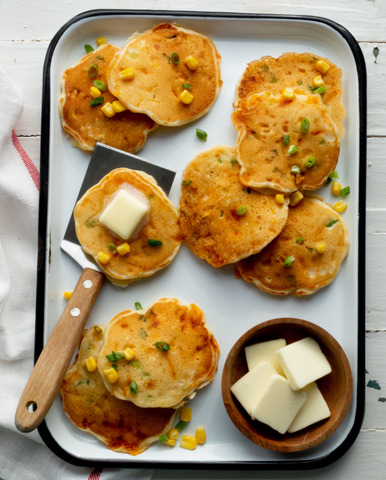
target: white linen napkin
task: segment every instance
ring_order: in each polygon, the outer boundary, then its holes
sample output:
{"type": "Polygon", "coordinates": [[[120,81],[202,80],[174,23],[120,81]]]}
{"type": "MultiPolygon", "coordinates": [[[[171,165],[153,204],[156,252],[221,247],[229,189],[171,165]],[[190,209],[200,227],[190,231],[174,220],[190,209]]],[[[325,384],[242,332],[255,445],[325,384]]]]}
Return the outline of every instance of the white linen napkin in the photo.
{"type": "Polygon", "coordinates": [[[0,370],[1,374],[0,397],[0,476],[1,480],[55,480],[60,479],[73,480],[92,480],[151,479],[153,471],[142,469],[97,469],[73,466],[60,459],[45,446],[37,431],[26,434],[21,433],[15,428],[14,420],[17,404],[33,368],[35,313],[35,295],[37,266],[39,173],[35,166],[21,146],[13,129],[23,111],[23,96],[21,91],[0,66],[0,90],[2,94],[0,113],[0,370]]]}

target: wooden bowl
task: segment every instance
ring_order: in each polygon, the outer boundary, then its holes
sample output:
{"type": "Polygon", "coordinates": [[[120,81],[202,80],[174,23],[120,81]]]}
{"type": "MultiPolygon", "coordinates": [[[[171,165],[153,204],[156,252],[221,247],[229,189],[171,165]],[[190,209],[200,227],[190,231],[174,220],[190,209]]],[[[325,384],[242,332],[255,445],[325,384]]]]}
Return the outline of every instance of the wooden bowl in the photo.
{"type": "Polygon", "coordinates": [[[229,353],[225,363],[222,378],[222,394],[225,407],[230,418],[237,428],[251,441],[267,449],[282,452],[295,452],[304,450],[319,444],[326,439],[336,430],[343,420],[349,408],[352,396],[353,386],[351,369],[347,357],[339,343],[327,332],[320,327],[307,321],[294,318],[280,318],[264,322],[250,329],[237,341],[229,353]],[[248,372],[244,349],[246,346],[256,343],[281,338],[285,338],[287,345],[306,337],[312,337],[317,341],[331,366],[332,372],[316,382],[328,405],[331,412],[331,417],[292,434],[286,433],[282,435],[261,422],[252,419],[231,392],[230,387],[244,375],[248,372]]]}

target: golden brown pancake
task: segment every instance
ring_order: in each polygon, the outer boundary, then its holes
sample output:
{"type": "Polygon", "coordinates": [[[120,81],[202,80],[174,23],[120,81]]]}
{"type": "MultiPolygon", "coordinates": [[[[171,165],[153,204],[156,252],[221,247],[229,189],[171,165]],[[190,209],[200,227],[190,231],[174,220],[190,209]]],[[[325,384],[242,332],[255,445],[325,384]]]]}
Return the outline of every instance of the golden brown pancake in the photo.
{"type": "Polygon", "coordinates": [[[102,112],[101,107],[108,102],[112,103],[118,99],[107,90],[101,93],[104,98],[103,103],[90,108],[90,103],[93,99],[89,91],[95,80],[100,80],[107,84],[106,77],[106,70],[114,54],[118,52],[119,48],[113,45],[106,44],[101,46],[94,51],[86,55],[76,64],[65,71],[61,83],[61,96],[59,102],[59,111],[63,128],[68,135],[73,145],[89,153],[93,151],[96,144],[98,142],[129,152],[137,152],[144,144],[148,133],[159,126],[146,115],[134,113],[127,110],[109,118],[102,112]],[[90,77],[88,72],[91,65],[95,65],[99,68],[96,76],[90,77]]]}
{"type": "Polygon", "coordinates": [[[280,233],[286,222],[288,213],[288,200],[283,204],[278,204],[274,197],[262,195],[245,187],[239,180],[240,166],[236,159],[234,147],[218,146],[200,154],[188,164],[183,173],[179,208],[181,228],[185,239],[190,250],[213,266],[218,267],[234,262],[258,252],[263,248],[280,233]],[[246,207],[246,212],[243,216],[237,213],[241,207],[246,207]]]}
{"type": "Polygon", "coordinates": [[[343,120],[346,116],[346,111],[341,102],[342,92],[341,79],[343,71],[326,58],[308,53],[296,53],[288,52],[277,58],[266,56],[258,60],[249,63],[236,88],[236,93],[234,105],[236,109],[242,100],[246,100],[250,94],[259,93],[265,91],[269,91],[275,95],[280,95],[286,87],[294,88],[305,94],[312,94],[313,80],[316,76],[321,75],[327,89],[321,96],[322,101],[325,105],[338,129],[340,140],[344,135],[343,120]],[[315,65],[320,59],[330,66],[325,74],[318,71],[315,65]]]}
{"type": "Polygon", "coordinates": [[[119,286],[126,286],[133,281],[151,275],[170,264],[180,248],[182,237],[176,208],[157,184],[153,178],[143,172],[122,168],[111,171],[96,185],[87,191],[77,204],[74,210],[74,216],[77,236],[80,243],[85,252],[93,256],[101,269],[112,283],[119,286]],[[126,242],[113,235],[111,231],[99,223],[99,218],[104,208],[120,188],[125,188],[139,192],[146,198],[150,207],[150,212],[148,221],[140,230],[137,236],[126,241],[130,247],[130,251],[126,256],[111,252],[108,244],[113,244],[117,247],[126,242]],[[110,262],[105,265],[96,260],[99,251],[110,255],[110,262]],[[162,246],[149,246],[147,239],[162,241],[162,246]]]}
{"type": "MultiPolygon", "coordinates": [[[[139,408],[130,402],[119,400],[108,392],[97,369],[90,373],[85,366],[85,360],[92,356],[97,361],[103,342],[103,333],[97,333],[92,326],[85,334],[79,348],[79,354],[73,364],[69,367],[60,390],[64,410],[74,425],[102,441],[112,450],[136,455],[144,451],[162,435],[169,431],[172,426],[177,410],[168,408],[146,409],[139,408]]],[[[103,324],[99,328],[104,329],[103,324]]]]}
{"type": "Polygon", "coordinates": [[[126,46],[116,54],[107,72],[107,80],[110,91],[124,104],[132,111],[146,114],[159,124],[167,126],[179,126],[195,120],[209,111],[218,95],[222,84],[220,68],[220,56],[211,40],[204,36],[178,26],[165,23],[157,26],[141,34],[137,33],[128,39],[126,46]],[[179,99],[179,95],[186,89],[185,84],[190,85],[189,93],[193,95],[193,101],[189,104],[184,104],[179,99]],[[131,67],[135,72],[135,77],[131,80],[122,80],[119,72],[131,67]],[[198,69],[192,70],[186,65],[185,59],[191,55],[199,62],[198,69]],[[179,56],[172,59],[173,53],[179,56]]]}
{"type": "Polygon", "coordinates": [[[163,298],[153,303],[149,308],[138,311],[124,311],[113,318],[106,327],[104,334],[104,343],[99,358],[98,367],[108,390],[118,398],[132,402],[141,407],[153,408],[160,407],[166,408],[170,407],[177,408],[188,398],[193,398],[196,390],[203,387],[212,381],[217,370],[219,347],[205,320],[203,312],[194,304],[188,306],[173,298],[163,298]],[[133,361],[121,360],[116,363],[119,377],[117,383],[109,383],[103,375],[104,370],[110,369],[112,364],[106,356],[113,352],[122,353],[128,346],[135,354],[133,361]],[[138,390],[136,394],[130,390],[131,382],[135,382],[138,390]],[[171,348],[166,352],[158,342],[165,343],[171,348]]]}
{"type": "Polygon", "coordinates": [[[247,281],[253,283],[263,290],[273,294],[284,295],[290,293],[294,296],[300,296],[312,294],[321,288],[331,283],[340,270],[340,266],[347,255],[349,248],[349,239],[347,229],[340,215],[331,208],[317,199],[305,197],[297,206],[290,208],[287,223],[282,232],[274,241],[258,254],[241,261],[235,265],[242,277],[247,281]],[[293,256],[293,264],[287,267],[283,265],[286,258],[293,256]],[[320,243],[325,245],[325,253],[318,253],[317,248],[320,243]]]}
{"type": "Polygon", "coordinates": [[[276,191],[289,194],[297,190],[315,190],[324,184],[328,176],[336,167],[339,158],[340,144],[336,128],[327,110],[321,101],[319,95],[296,95],[294,100],[289,101],[283,100],[281,96],[274,96],[268,92],[262,92],[248,97],[232,115],[232,120],[238,132],[238,137],[236,145],[236,155],[242,166],[240,174],[240,180],[243,184],[256,189],[262,193],[271,193],[276,191]],[[306,118],[310,123],[307,133],[301,133],[301,121],[306,118]],[[289,144],[284,146],[283,141],[285,134],[290,134],[289,144]],[[315,158],[314,164],[308,168],[307,163],[310,158],[315,158]],[[292,173],[291,169],[296,166],[300,168],[300,173],[292,173]],[[293,146],[299,149],[296,153],[290,155],[290,150],[293,146]]]}

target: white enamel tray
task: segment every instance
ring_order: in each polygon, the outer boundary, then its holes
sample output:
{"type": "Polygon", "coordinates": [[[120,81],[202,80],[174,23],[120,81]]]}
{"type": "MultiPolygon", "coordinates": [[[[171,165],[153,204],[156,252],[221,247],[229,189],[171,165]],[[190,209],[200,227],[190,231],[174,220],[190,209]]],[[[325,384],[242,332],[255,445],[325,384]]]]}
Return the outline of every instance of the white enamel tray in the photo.
{"type": "MultiPolygon", "coordinates": [[[[286,52],[311,52],[328,58],[343,70],[343,100],[347,113],[338,169],[342,185],[350,185],[349,206],[343,217],[348,226],[351,243],[349,254],[334,282],[310,297],[300,298],[272,296],[241,280],[236,281],[232,265],[216,269],[199,259],[183,244],[177,256],[170,266],[153,276],[121,289],[105,281],[86,326],[105,323],[122,310],[134,308],[134,302],[140,302],[144,307],[161,297],[176,297],[186,303],[195,303],[201,308],[220,345],[221,353],[218,372],[214,381],[192,400],[193,419],[183,433],[194,434],[197,425],[205,425],[208,441],[191,452],[177,446],[173,448],[157,443],[136,457],[108,450],[103,443],[73,426],[64,413],[59,395],[39,430],[46,444],[60,457],[75,465],[92,466],[203,468],[293,469],[315,468],[330,463],[340,457],[353,443],[360,429],[364,411],[364,236],[366,119],[366,73],[361,51],[350,33],[329,20],[311,17],[291,17],[225,14],[124,11],[107,10],[87,12],[72,19],[57,33],[48,50],[44,70],[42,129],[40,217],[39,232],[45,246],[45,262],[38,272],[36,339],[36,357],[48,338],[65,306],[64,291],[73,289],[81,273],[81,268],[59,248],[89,161],[90,156],[72,146],[62,130],[57,107],[62,73],[85,54],[83,45],[94,45],[97,36],[106,36],[109,42],[121,47],[135,31],[142,32],[161,22],[176,23],[211,37],[221,55],[223,87],[211,111],[201,119],[179,128],[160,127],[150,135],[139,156],[178,172],[169,197],[178,205],[182,170],[200,152],[217,145],[236,145],[236,131],[230,119],[236,85],[248,62],[266,55],[277,57],[286,52]],[[241,335],[256,324],[276,317],[297,317],[318,324],[334,336],[344,349],[350,362],[354,380],[354,394],[349,412],[338,430],[319,446],[297,453],[283,454],[266,450],[249,441],[234,426],[224,408],[221,395],[221,377],[224,362],[231,347],[241,335]],[[207,142],[197,139],[195,132],[197,127],[209,133],[207,142]]],[[[323,187],[317,191],[332,203],[331,187],[323,187]]]]}

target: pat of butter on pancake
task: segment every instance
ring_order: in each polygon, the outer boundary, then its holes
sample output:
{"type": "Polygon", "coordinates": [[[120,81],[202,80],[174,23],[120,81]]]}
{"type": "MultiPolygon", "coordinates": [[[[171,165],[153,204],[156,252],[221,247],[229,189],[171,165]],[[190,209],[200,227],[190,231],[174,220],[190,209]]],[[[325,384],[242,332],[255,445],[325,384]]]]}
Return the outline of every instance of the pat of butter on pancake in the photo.
{"type": "Polygon", "coordinates": [[[105,209],[99,218],[99,222],[108,228],[114,233],[125,240],[129,239],[130,237],[149,211],[149,206],[127,190],[121,189],[111,202],[105,209]]]}

